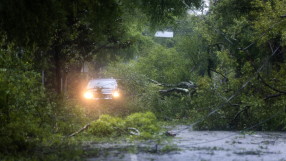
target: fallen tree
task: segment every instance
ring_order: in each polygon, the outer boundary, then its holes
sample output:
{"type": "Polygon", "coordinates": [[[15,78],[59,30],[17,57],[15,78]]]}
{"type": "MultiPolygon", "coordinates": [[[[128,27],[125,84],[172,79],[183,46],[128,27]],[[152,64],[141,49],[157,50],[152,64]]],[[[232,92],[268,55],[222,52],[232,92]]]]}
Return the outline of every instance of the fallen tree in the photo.
{"type": "Polygon", "coordinates": [[[192,95],[196,90],[197,86],[191,81],[181,82],[177,84],[171,84],[161,83],[155,80],[150,79],[148,80],[155,84],[159,86],[166,87],[170,87],[167,89],[159,90],[159,93],[165,95],[167,95],[173,93],[177,93],[189,95],[190,94],[192,95]]]}

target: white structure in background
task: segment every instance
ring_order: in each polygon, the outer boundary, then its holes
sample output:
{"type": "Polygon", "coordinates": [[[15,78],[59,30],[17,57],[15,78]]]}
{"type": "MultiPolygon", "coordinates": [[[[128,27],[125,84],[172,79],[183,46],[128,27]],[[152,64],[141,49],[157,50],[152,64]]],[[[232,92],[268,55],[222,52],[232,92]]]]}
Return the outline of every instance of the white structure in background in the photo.
{"type": "Polygon", "coordinates": [[[169,38],[173,38],[174,33],[172,32],[174,31],[157,31],[154,36],[157,37],[169,38]]]}

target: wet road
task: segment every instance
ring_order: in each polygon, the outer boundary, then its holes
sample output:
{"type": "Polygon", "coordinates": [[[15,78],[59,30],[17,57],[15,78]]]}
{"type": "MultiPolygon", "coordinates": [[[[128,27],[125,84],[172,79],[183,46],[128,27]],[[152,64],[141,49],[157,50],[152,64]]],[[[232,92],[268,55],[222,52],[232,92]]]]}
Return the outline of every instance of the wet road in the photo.
{"type": "MultiPolygon", "coordinates": [[[[97,148],[97,155],[87,157],[86,161],[96,161],[100,160],[104,161],[108,161],[112,160],[117,161],[143,161],[147,160],[152,161],[207,161],[261,161],[286,161],[286,133],[280,132],[256,132],[246,133],[223,131],[200,131],[184,130],[172,139],[172,141],[158,144],[154,142],[149,142],[133,144],[129,144],[125,143],[121,144],[89,144],[87,149],[92,149],[97,148]]],[[[177,126],[173,131],[175,132],[185,128],[185,126],[177,126]]]]}

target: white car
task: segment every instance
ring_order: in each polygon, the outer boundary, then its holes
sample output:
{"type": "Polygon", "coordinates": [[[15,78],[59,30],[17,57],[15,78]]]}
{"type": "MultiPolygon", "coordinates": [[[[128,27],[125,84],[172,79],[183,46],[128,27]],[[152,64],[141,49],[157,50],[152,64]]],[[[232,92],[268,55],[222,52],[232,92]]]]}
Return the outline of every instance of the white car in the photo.
{"type": "Polygon", "coordinates": [[[110,78],[103,78],[101,79],[94,79],[90,80],[87,86],[86,90],[84,94],[84,98],[90,100],[109,99],[115,99],[119,98],[120,95],[117,82],[116,79],[110,78]]]}

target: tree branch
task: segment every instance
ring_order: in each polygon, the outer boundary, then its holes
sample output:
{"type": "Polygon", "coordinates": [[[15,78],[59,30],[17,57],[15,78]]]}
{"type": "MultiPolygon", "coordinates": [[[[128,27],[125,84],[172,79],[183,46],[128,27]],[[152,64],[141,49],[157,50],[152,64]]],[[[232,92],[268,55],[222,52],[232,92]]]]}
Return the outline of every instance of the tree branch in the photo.
{"type": "Polygon", "coordinates": [[[248,45],[246,47],[242,48],[238,48],[238,50],[240,50],[244,51],[248,49],[254,45],[254,44],[258,42],[258,40],[260,40],[265,35],[273,28],[277,25],[283,22],[283,20],[280,21],[275,23],[268,28],[267,27],[266,31],[261,34],[258,38],[248,45]]]}
{"type": "Polygon", "coordinates": [[[173,84],[169,84],[161,83],[157,81],[152,79],[148,79],[149,81],[160,86],[167,87],[174,87],[177,86],[173,84]]]}
{"type": "Polygon", "coordinates": [[[264,100],[266,100],[277,97],[284,95],[286,94],[283,93],[280,93],[276,94],[270,95],[264,98],[264,100]]]}
{"type": "Polygon", "coordinates": [[[190,81],[186,82],[181,82],[177,84],[169,84],[161,83],[155,80],[149,79],[150,82],[151,80],[151,82],[156,84],[160,86],[166,87],[170,87],[168,88],[170,89],[159,90],[160,95],[161,94],[165,94],[173,92],[181,93],[186,94],[188,94],[192,91],[189,89],[195,89],[197,87],[194,83],[190,81]],[[173,88],[169,88],[171,87],[173,87],[173,88]]]}
{"type": "Polygon", "coordinates": [[[264,85],[273,90],[274,91],[278,92],[282,94],[286,94],[286,91],[282,91],[275,88],[266,83],[259,73],[258,72],[258,77],[264,85]]]}
{"type": "Polygon", "coordinates": [[[232,119],[231,123],[233,123],[238,117],[241,113],[249,109],[251,107],[249,106],[245,106],[244,108],[237,113],[236,114],[234,118],[232,119]]]}
{"type": "Polygon", "coordinates": [[[75,132],[69,135],[68,137],[71,137],[76,135],[87,129],[90,125],[90,123],[87,124],[82,128],[75,132]]]}
{"type": "Polygon", "coordinates": [[[220,75],[226,79],[227,81],[228,79],[226,76],[219,72],[213,69],[210,69],[210,71],[214,72],[220,75]]]}
{"type": "Polygon", "coordinates": [[[188,88],[196,88],[196,85],[191,81],[185,82],[181,82],[177,84],[171,84],[161,83],[155,80],[151,79],[148,80],[151,81],[151,82],[160,86],[167,87],[173,87],[188,88]]]}
{"type": "Polygon", "coordinates": [[[159,90],[159,91],[161,94],[166,93],[174,92],[185,93],[189,93],[189,90],[184,88],[170,88],[172,89],[163,90],[159,90]]]}

